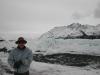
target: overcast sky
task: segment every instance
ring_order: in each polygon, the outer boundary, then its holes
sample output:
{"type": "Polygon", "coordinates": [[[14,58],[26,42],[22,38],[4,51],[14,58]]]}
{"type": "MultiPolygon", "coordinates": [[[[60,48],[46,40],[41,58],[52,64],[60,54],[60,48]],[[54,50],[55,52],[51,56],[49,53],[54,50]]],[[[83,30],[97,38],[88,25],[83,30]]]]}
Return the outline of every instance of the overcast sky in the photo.
{"type": "Polygon", "coordinates": [[[56,26],[62,26],[70,24],[74,22],[78,22],[82,24],[88,24],[95,25],[100,24],[100,0],[0,0],[0,32],[3,33],[3,32],[8,33],[20,33],[34,34],[41,34],[51,29],[56,26]]]}

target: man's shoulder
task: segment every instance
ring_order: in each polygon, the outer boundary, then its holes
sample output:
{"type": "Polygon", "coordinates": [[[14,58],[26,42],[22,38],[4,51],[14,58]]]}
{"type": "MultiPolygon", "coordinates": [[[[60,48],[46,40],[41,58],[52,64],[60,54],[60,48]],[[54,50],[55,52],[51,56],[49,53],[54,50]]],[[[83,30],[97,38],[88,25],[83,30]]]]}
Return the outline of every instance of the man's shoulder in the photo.
{"type": "Polygon", "coordinates": [[[16,52],[17,48],[14,48],[10,50],[12,54],[13,53],[16,52]]]}
{"type": "Polygon", "coordinates": [[[30,48],[26,47],[26,51],[29,52],[33,53],[32,52],[32,50],[30,48]]]}

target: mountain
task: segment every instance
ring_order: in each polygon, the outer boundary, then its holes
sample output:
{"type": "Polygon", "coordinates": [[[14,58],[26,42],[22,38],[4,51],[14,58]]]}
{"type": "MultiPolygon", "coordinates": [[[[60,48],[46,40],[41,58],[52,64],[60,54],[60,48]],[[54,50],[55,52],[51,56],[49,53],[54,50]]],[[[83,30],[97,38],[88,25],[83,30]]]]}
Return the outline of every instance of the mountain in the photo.
{"type": "Polygon", "coordinates": [[[40,38],[45,37],[49,37],[47,38],[53,37],[57,39],[67,39],[76,38],[89,39],[93,38],[94,39],[100,39],[100,25],[95,26],[89,25],[83,25],[78,23],[74,23],[67,26],[64,26],[56,27],[52,29],[46,33],[41,36],[40,38]]]}
{"type": "Polygon", "coordinates": [[[100,55],[100,39],[99,41],[100,37],[100,25],[95,26],[89,25],[83,25],[78,23],[74,23],[72,24],[71,24],[67,26],[54,27],[54,28],[40,36],[37,42],[36,52],[37,51],[47,52],[46,53],[46,54],[59,53],[67,53],[65,52],[70,53],[68,52],[75,53],[81,53],[96,55],[100,55]],[[96,39],[94,40],[89,40],[91,39],[96,39]]]}

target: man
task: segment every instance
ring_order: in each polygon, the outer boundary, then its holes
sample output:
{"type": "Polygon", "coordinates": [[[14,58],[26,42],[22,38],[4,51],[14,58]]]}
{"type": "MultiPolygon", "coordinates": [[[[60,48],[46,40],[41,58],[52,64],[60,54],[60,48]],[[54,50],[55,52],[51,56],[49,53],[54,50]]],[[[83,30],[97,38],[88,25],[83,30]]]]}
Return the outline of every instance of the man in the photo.
{"type": "Polygon", "coordinates": [[[10,53],[8,58],[8,62],[13,69],[15,70],[14,75],[29,75],[29,68],[31,63],[33,59],[33,55],[31,50],[24,45],[28,42],[22,37],[19,37],[17,41],[15,43],[18,45],[17,48],[13,49],[10,53]]]}

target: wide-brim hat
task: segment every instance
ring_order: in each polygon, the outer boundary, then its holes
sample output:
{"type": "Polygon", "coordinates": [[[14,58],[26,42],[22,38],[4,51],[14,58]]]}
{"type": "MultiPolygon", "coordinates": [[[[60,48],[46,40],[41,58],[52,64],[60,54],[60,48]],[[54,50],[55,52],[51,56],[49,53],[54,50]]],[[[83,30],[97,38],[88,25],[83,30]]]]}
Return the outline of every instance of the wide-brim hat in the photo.
{"type": "Polygon", "coordinates": [[[23,37],[19,37],[17,41],[14,43],[18,44],[21,43],[26,44],[27,42],[23,37]]]}

